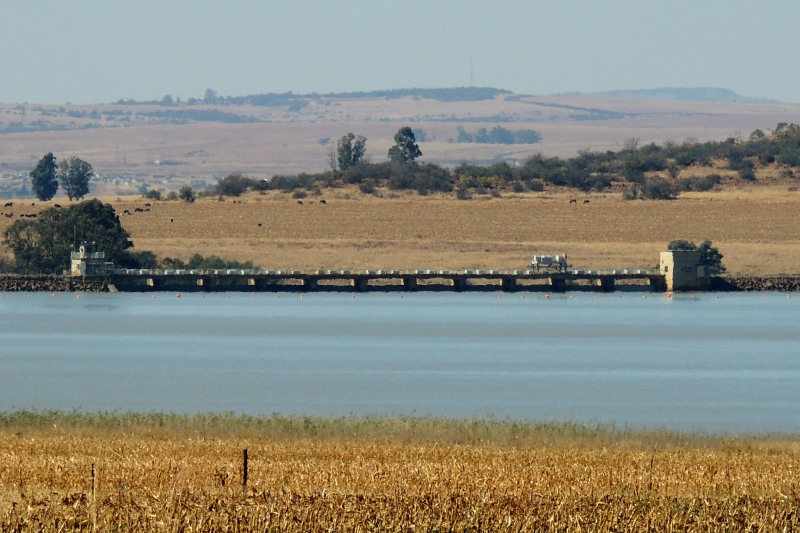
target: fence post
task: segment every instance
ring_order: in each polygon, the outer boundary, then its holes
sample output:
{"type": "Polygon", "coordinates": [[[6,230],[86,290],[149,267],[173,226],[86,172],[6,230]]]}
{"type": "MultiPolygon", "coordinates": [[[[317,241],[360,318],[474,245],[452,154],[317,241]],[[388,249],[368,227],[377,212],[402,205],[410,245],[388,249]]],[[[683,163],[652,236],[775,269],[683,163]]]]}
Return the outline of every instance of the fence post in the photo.
{"type": "Polygon", "coordinates": [[[97,475],[96,470],[95,463],[91,463],[92,493],[91,517],[92,523],[92,531],[96,531],[97,509],[97,500],[96,496],[97,480],[97,475]]]}
{"type": "Polygon", "coordinates": [[[243,471],[242,484],[243,492],[246,492],[247,487],[248,475],[248,450],[245,448],[243,451],[243,471]]]}

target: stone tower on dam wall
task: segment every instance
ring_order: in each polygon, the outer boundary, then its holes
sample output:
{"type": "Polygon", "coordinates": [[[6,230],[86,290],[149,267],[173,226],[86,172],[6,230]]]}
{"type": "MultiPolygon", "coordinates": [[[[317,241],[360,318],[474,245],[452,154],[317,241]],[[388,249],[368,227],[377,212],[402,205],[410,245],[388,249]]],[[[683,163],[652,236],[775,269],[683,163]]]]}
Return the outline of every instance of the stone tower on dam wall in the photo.
{"type": "Polygon", "coordinates": [[[660,261],[659,270],[665,277],[667,291],[684,291],[705,290],[709,288],[710,280],[706,266],[702,264],[699,251],[694,250],[690,251],[664,251],[660,253],[660,261]]]}

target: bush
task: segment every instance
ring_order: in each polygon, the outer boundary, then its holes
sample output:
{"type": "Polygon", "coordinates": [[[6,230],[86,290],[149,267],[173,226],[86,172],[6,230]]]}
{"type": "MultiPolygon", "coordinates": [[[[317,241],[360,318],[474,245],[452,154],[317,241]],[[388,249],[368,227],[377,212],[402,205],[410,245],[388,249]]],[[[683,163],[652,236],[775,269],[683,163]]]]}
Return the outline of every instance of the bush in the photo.
{"type": "Polygon", "coordinates": [[[700,177],[688,177],[682,178],[676,181],[676,190],[679,192],[686,191],[699,192],[703,192],[711,190],[719,184],[722,178],[717,174],[711,174],[700,177]]]}
{"type": "Polygon", "coordinates": [[[670,200],[676,198],[676,192],[672,184],[664,178],[657,176],[646,179],[641,192],[643,198],[654,200],[670,200]]]}
{"type": "Polygon", "coordinates": [[[147,199],[154,200],[161,200],[161,192],[155,189],[151,189],[146,192],[143,196],[147,199]]]}
{"type": "Polygon", "coordinates": [[[178,194],[178,198],[183,201],[190,203],[194,202],[196,198],[191,186],[187,186],[183,186],[179,189],[178,194]]]}
{"type": "Polygon", "coordinates": [[[374,180],[368,179],[359,184],[359,190],[364,194],[372,194],[375,192],[375,188],[376,184],[374,180]]]}
{"type": "Polygon", "coordinates": [[[632,184],[632,186],[623,192],[623,200],[636,200],[642,198],[641,187],[637,184],[632,184]]]}
{"type": "Polygon", "coordinates": [[[186,262],[176,258],[165,257],[161,262],[162,267],[170,269],[196,269],[200,270],[225,269],[251,269],[255,268],[251,261],[241,262],[234,260],[227,260],[215,255],[205,257],[198,253],[194,255],[186,262]]]}
{"type": "Polygon", "coordinates": [[[748,181],[756,181],[756,176],[754,168],[754,163],[748,159],[743,161],[740,165],[738,172],[741,179],[748,181]]]}
{"type": "Polygon", "coordinates": [[[159,263],[155,253],[148,251],[126,251],[120,258],[117,265],[123,268],[140,269],[154,269],[159,267],[159,263]]]}
{"type": "Polygon", "coordinates": [[[247,191],[255,183],[251,179],[245,176],[240,173],[236,172],[219,179],[214,192],[221,195],[237,197],[247,191]]]}

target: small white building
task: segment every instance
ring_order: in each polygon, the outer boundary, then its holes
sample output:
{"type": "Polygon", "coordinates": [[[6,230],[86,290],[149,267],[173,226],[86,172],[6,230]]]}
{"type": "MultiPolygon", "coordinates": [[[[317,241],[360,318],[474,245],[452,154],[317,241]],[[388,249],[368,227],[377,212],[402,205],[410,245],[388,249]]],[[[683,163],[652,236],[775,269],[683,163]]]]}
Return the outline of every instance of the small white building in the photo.
{"type": "Polygon", "coordinates": [[[106,262],[104,252],[99,252],[94,250],[94,244],[86,243],[82,243],[76,251],[71,251],[71,264],[70,275],[74,277],[83,276],[103,276],[110,272],[113,266],[111,262],[106,262]]]}

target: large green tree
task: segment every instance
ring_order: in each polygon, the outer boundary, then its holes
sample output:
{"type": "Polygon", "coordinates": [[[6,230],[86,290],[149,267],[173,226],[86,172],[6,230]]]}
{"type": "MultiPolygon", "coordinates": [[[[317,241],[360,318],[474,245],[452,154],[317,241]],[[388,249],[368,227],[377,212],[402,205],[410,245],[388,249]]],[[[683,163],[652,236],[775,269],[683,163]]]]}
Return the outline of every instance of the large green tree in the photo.
{"type": "Polygon", "coordinates": [[[58,189],[57,170],[57,165],[55,156],[51,153],[46,153],[39,161],[34,169],[30,171],[29,175],[31,179],[32,189],[37,198],[42,201],[48,201],[54,197],[58,189]]]}
{"type": "Polygon", "coordinates": [[[357,138],[353,133],[349,133],[340,138],[337,144],[336,160],[339,170],[345,170],[351,167],[363,159],[366,149],[366,138],[359,135],[357,138]]]}
{"type": "Polygon", "coordinates": [[[130,236],[122,226],[119,218],[110,204],[103,204],[97,198],[76,204],[64,209],[51,208],[43,210],[36,219],[21,219],[16,221],[3,232],[3,244],[13,252],[16,269],[21,272],[42,273],[60,273],[69,268],[71,251],[81,242],[94,242],[97,250],[105,252],[107,260],[121,266],[131,266],[132,259],[130,253],[126,251],[133,246],[130,236]]]}
{"type": "Polygon", "coordinates": [[[423,154],[416,143],[416,139],[412,129],[407,126],[399,129],[394,138],[395,144],[388,150],[388,156],[391,161],[403,164],[413,162],[423,154]]]}
{"type": "Polygon", "coordinates": [[[87,162],[74,156],[69,159],[59,163],[58,177],[62,188],[67,194],[70,201],[74,199],[81,199],[89,193],[89,182],[94,173],[92,166],[87,162]]]}

